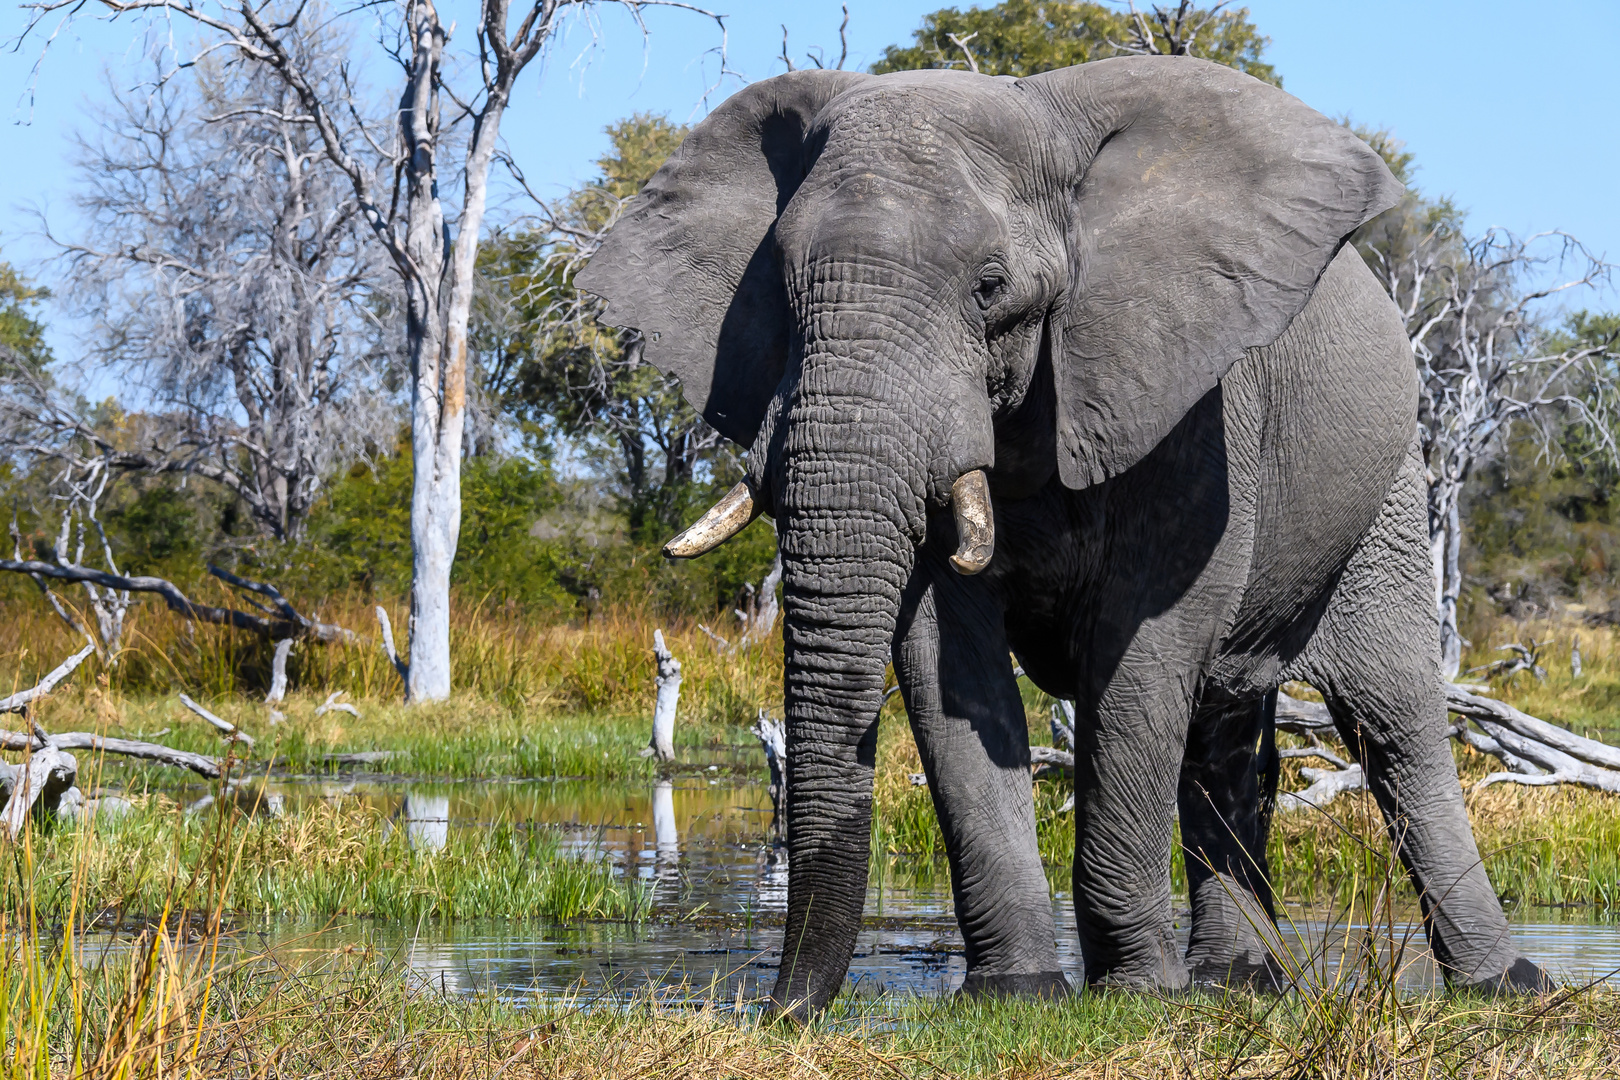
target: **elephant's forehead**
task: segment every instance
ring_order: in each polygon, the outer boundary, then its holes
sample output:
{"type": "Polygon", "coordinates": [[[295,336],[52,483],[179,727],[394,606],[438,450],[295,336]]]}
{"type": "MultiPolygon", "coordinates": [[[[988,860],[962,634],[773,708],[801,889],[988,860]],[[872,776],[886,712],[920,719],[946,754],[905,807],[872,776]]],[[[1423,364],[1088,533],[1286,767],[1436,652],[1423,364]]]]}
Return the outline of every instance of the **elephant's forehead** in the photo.
{"type": "Polygon", "coordinates": [[[919,163],[934,162],[983,167],[987,158],[1001,167],[1031,154],[1037,131],[1012,80],[993,80],[940,71],[896,73],[864,83],[836,98],[818,117],[815,125],[825,142],[824,154],[836,159],[847,154],[904,157],[919,163]]]}
{"type": "Polygon", "coordinates": [[[1008,186],[1005,166],[962,128],[962,113],[923,85],[844,96],[821,120],[826,142],[778,225],[778,237],[791,261],[810,263],[871,253],[887,261],[927,263],[951,252],[970,259],[1003,232],[1008,186]]]}
{"type": "Polygon", "coordinates": [[[778,237],[790,266],[808,267],[824,263],[869,257],[886,266],[944,267],[945,262],[975,259],[1004,233],[1004,222],[959,169],[894,168],[892,163],[851,164],[812,178],[797,193],[779,222],[778,237]]]}

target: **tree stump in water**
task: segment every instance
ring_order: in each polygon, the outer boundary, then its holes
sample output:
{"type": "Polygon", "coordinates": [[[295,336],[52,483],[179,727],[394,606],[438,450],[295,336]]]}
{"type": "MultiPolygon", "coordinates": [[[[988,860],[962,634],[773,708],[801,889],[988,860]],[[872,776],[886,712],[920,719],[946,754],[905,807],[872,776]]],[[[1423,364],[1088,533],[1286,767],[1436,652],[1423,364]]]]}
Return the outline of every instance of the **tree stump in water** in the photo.
{"type": "Polygon", "coordinates": [[[672,741],[682,676],[680,663],[667,648],[660,628],[654,635],[654,651],[657,664],[656,686],[657,690],[651,741],[642,756],[652,756],[661,761],[673,761],[674,755],[672,741]]]}

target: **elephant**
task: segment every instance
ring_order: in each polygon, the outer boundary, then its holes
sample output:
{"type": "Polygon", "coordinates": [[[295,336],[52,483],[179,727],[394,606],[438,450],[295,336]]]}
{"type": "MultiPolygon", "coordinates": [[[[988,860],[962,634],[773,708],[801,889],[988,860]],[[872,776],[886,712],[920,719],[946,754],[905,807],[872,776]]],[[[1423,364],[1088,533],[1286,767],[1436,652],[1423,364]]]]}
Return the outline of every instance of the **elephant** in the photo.
{"type": "Polygon", "coordinates": [[[1046,692],[1076,702],[1075,915],[1087,985],[1181,990],[1197,975],[1263,964],[1269,915],[1255,750],[1276,685],[1299,677],[1318,687],[1366,777],[1419,897],[1428,940],[1450,985],[1537,991],[1551,981],[1517,949],[1475,846],[1444,724],[1422,464],[1415,447],[1417,376],[1400,315],[1346,238],[1403,192],[1379,156],[1347,130],[1282,91],[1221,65],[1186,57],[1126,57],[1014,79],[961,72],[792,72],[741,89],[696,126],[616,222],[575,283],[603,300],[602,323],[641,331],[645,359],[676,379],[707,423],[748,451],[745,479],[664,551],[676,559],[708,552],[763,513],[776,521],[783,571],[789,878],[783,957],[771,1000],[800,1018],[823,1008],[843,985],[865,903],[877,721],[892,660],[943,831],[968,965],[962,992],[1063,994],[1047,883],[1036,850],[1026,719],[1009,656],[1046,692]],[[1192,874],[1193,936],[1186,957],[1175,947],[1169,861],[1177,801],[1192,874]]]}

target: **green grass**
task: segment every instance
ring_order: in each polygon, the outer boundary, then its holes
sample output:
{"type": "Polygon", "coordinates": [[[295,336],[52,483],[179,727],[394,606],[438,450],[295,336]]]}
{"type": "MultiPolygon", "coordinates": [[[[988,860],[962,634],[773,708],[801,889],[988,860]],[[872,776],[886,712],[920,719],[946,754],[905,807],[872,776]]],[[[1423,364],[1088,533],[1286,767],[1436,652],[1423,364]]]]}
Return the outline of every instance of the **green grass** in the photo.
{"type": "Polygon", "coordinates": [[[317,803],[287,817],[246,817],[232,806],[189,814],[165,796],[144,796],[131,813],[82,826],[66,825],[32,838],[28,860],[7,859],[0,866],[0,910],[19,911],[29,902],[44,918],[62,918],[71,909],[154,916],[166,909],[321,916],[346,915],[409,920],[476,916],[639,919],[647,914],[651,898],[646,886],[617,876],[610,865],[563,852],[553,831],[508,822],[486,827],[450,830],[447,845],[438,852],[411,849],[405,834],[371,810],[347,800],[331,805],[317,803]]]}
{"type": "MultiPolygon", "coordinates": [[[[650,719],[633,714],[559,715],[539,710],[513,709],[468,694],[449,701],[410,708],[396,701],[359,700],[359,719],[339,711],[314,716],[324,699],[296,693],[280,705],[287,720],[272,727],[266,705],[236,698],[206,701],[209,709],[256,738],[253,750],[237,749],[242,769],[301,775],[330,774],[341,770],[326,758],[336,754],[385,751],[395,756],[364,768],[368,772],[438,780],[582,777],[612,782],[644,782],[669,769],[639,755],[650,735],[650,719]]],[[[212,756],[223,756],[225,747],[213,729],[179,704],[177,696],[123,699],[99,716],[82,695],[61,694],[38,713],[50,731],[89,730],[116,737],[147,740],[212,756]]],[[[676,727],[676,768],[719,763],[724,771],[741,770],[751,775],[764,766],[757,741],[743,725],[689,717],[676,727]]],[[[100,763],[88,752],[78,754],[81,768],[102,768],[105,782],[136,789],[165,788],[196,781],[192,773],[110,756],[100,763]]]]}

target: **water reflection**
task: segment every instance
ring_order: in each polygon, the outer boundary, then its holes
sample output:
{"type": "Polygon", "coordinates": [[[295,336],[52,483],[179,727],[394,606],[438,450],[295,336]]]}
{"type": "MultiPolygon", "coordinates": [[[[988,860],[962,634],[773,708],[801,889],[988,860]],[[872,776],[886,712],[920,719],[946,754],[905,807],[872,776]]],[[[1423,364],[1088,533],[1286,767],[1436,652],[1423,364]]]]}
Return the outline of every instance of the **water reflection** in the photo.
{"type": "Polygon", "coordinates": [[[413,850],[440,851],[447,845],[450,819],[450,800],[448,795],[426,793],[408,790],[401,803],[400,817],[404,824],[407,842],[413,850]]]}
{"type": "MultiPolygon", "coordinates": [[[[570,782],[399,786],[349,782],[271,785],[265,794],[290,815],[315,802],[349,801],[373,808],[383,828],[403,827],[413,847],[438,851],[454,830],[508,824],[553,830],[566,850],[612,863],[621,874],[655,882],[653,918],[645,924],[605,923],[558,924],[504,920],[398,924],[361,920],[330,928],[293,920],[254,921],[247,929],[324,949],[367,943],[400,960],[418,979],[457,993],[483,987],[516,998],[535,991],[621,994],[659,985],[698,998],[750,997],[769,990],[778,960],[787,884],[786,853],[769,842],[770,802],[763,788],[685,776],[638,788],[570,782]]],[[[965,973],[962,943],[952,918],[949,880],[941,873],[929,879],[886,877],[872,883],[849,979],[860,992],[942,993],[955,989],[965,973]]],[[[1528,909],[1515,929],[1522,950],[1568,984],[1613,975],[1620,966],[1620,927],[1590,920],[1591,913],[1528,909]]],[[[1353,954],[1364,928],[1331,927],[1318,912],[1294,911],[1283,930],[1291,949],[1332,975],[1349,939],[1353,954]]],[[[1414,916],[1404,930],[1403,984],[1415,990],[1436,985],[1437,973],[1414,916]]],[[[1069,898],[1061,893],[1053,899],[1056,940],[1061,961],[1075,983],[1082,972],[1069,898]]],[[[1184,912],[1176,932],[1184,949],[1187,929],[1184,912]]]]}

